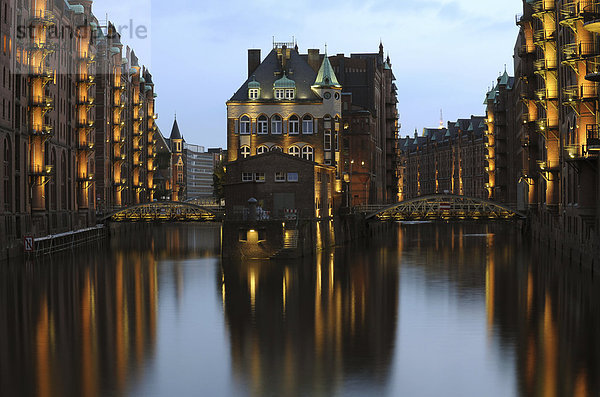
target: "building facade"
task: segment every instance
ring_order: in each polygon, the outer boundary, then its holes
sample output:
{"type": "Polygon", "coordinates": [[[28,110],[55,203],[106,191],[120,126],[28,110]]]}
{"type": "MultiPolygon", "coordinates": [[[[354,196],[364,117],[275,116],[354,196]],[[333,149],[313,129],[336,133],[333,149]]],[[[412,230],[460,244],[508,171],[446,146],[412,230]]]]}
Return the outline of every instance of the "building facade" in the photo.
{"type": "Polygon", "coordinates": [[[37,237],[80,229],[96,224],[97,211],[150,200],[152,189],[152,131],[154,127],[154,97],[152,85],[142,86],[136,75],[147,78],[148,72],[138,66],[136,57],[129,49],[123,55],[119,37],[111,25],[99,21],[92,13],[92,0],[34,0],[28,1],[1,1],[0,6],[0,30],[2,46],[0,57],[3,73],[0,89],[2,108],[0,115],[0,150],[3,182],[0,186],[0,247],[3,258],[7,252],[11,255],[21,250],[23,236],[37,237]],[[141,108],[147,122],[141,140],[133,139],[141,133],[133,125],[135,108],[141,108]],[[145,157],[136,157],[135,152],[141,149],[149,154],[145,157]],[[143,96],[143,106],[134,97],[136,92],[143,96]]]}
{"type": "Polygon", "coordinates": [[[398,200],[397,152],[399,125],[397,105],[397,89],[390,59],[384,56],[384,45],[380,44],[378,53],[351,54],[349,58],[339,54],[329,58],[342,88],[342,130],[343,172],[349,176],[348,195],[351,199],[349,205],[359,205],[381,203],[392,203],[398,200]]]}
{"type": "Polygon", "coordinates": [[[419,137],[415,131],[414,137],[406,137],[399,140],[399,151],[400,173],[399,197],[401,201],[421,196],[436,194],[449,194],[462,195],[484,199],[488,198],[489,179],[486,169],[486,160],[488,156],[486,140],[486,117],[472,115],[470,119],[460,119],[455,122],[448,122],[447,128],[431,129],[427,127],[419,137]]]}
{"type": "Polygon", "coordinates": [[[202,146],[184,143],[184,147],[187,173],[186,183],[187,197],[188,200],[193,199],[202,202],[210,202],[214,201],[213,182],[213,175],[215,171],[215,167],[223,160],[224,156],[223,150],[219,148],[211,148],[207,150],[202,146]]]}
{"type": "MultiPolygon", "coordinates": [[[[340,132],[342,112],[342,87],[339,83],[327,55],[321,55],[319,50],[309,50],[307,54],[300,54],[296,43],[275,43],[272,50],[263,61],[259,50],[248,50],[248,78],[234,95],[227,103],[227,158],[229,164],[249,157],[262,155],[276,151],[320,165],[332,167],[335,171],[334,181],[330,181],[338,198],[332,198],[332,206],[339,207],[341,198],[344,162],[340,145],[340,132]]],[[[314,185],[306,185],[306,189],[314,190],[314,185]]],[[[315,209],[321,204],[314,202],[315,209]]],[[[233,198],[226,196],[226,202],[233,198]]]]}

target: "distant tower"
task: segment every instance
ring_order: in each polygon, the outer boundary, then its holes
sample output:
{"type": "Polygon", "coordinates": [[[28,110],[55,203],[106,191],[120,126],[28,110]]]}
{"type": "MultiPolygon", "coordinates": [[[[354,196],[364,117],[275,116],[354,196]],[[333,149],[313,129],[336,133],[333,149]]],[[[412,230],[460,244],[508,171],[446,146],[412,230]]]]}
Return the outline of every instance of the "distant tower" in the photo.
{"type": "Polygon", "coordinates": [[[443,129],[444,128],[443,111],[441,108],[440,113],[440,122],[439,129],[443,129]]]}

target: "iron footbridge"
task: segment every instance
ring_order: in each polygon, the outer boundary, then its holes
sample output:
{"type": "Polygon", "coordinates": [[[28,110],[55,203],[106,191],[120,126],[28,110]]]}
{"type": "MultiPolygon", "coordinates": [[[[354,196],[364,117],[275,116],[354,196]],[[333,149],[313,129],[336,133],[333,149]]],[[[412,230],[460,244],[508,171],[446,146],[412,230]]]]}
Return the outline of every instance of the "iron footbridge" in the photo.
{"type": "Polygon", "coordinates": [[[221,217],[217,212],[191,203],[164,201],[155,202],[136,205],[120,209],[104,217],[102,221],[123,222],[212,222],[219,221],[221,217]]]}
{"type": "Polygon", "coordinates": [[[436,194],[416,198],[378,208],[371,207],[366,213],[366,219],[405,221],[450,220],[509,220],[526,219],[525,215],[506,206],[487,200],[458,195],[436,194]]]}

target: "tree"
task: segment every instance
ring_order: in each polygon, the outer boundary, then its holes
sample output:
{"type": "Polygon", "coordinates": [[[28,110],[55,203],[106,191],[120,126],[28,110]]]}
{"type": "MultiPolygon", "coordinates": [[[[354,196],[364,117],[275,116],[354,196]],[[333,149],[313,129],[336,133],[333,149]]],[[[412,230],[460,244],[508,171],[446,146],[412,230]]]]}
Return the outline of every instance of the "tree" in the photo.
{"type": "Polygon", "coordinates": [[[221,202],[220,201],[224,199],[224,187],[226,171],[225,164],[225,160],[220,160],[215,167],[213,175],[213,185],[212,183],[213,191],[213,195],[217,201],[221,202]]]}

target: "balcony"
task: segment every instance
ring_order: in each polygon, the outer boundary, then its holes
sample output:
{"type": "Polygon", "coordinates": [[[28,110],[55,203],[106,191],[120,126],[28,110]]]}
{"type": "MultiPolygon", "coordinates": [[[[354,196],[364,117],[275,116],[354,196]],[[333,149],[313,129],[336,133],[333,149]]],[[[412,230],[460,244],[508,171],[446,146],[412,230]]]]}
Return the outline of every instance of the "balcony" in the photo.
{"type": "Polygon", "coordinates": [[[54,167],[51,165],[46,165],[44,166],[35,166],[31,169],[30,174],[30,175],[35,176],[49,176],[53,174],[54,172],[54,167]]]}
{"type": "Polygon", "coordinates": [[[542,30],[535,31],[534,34],[534,44],[538,45],[542,45],[549,41],[554,41],[556,37],[556,32],[549,32],[544,29],[540,29],[542,30]]]}
{"type": "Polygon", "coordinates": [[[600,152],[600,134],[599,130],[598,125],[593,124],[587,126],[587,135],[586,148],[588,152],[600,152]]]}
{"type": "Polygon", "coordinates": [[[565,63],[582,60],[591,57],[598,56],[599,52],[599,46],[592,42],[582,42],[578,43],[567,44],[562,47],[563,58],[565,63]]]}
{"type": "Polygon", "coordinates": [[[94,174],[89,174],[87,175],[78,175],[77,180],[79,182],[92,182],[94,179],[94,174]]]}
{"type": "Polygon", "coordinates": [[[32,97],[30,102],[31,106],[36,107],[40,107],[49,110],[53,108],[53,100],[51,97],[45,96],[35,96],[33,97],[32,97]]]}
{"type": "Polygon", "coordinates": [[[533,46],[526,45],[522,45],[517,49],[517,53],[520,58],[523,58],[529,55],[533,55],[535,52],[535,47],[533,46]]]}
{"type": "Polygon", "coordinates": [[[94,143],[90,142],[78,142],[77,148],[81,151],[92,151],[94,148],[94,143]]]}
{"type": "Polygon", "coordinates": [[[540,160],[541,161],[536,161],[537,164],[541,172],[548,172],[557,171],[561,168],[558,161],[540,160]]]}
{"type": "Polygon", "coordinates": [[[534,73],[538,74],[542,74],[548,71],[556,70],[558,66],[558,62],[555,60],[539,59],[533,62],[534,69],[534,73]]]}
{"type": "Polygon", "coordinates": [[[49,137],[53,136],[54,135],[53,131],[53,127],[48,125],[34,125],[30,131],[30,134],[34,136],[49,137]]]}
{"type": "Polygon", "coordinates": [[[91,53],[85,52],[78,55],[78,61],[81,62],[85,63],[90,64],[94,62],[94,57],[91,53]]]}
{"type": "Polygon", "coordinates": [[[537,99],[537,100],[541,101],[550,100],[554,100],[558,98],[558,90],[556,89],[550,89],[542,88],[544,89],[539,89],[535,91],[535,95],[537,99]]]}
{"type": "Polygon", "coordinates": [[[600,3],[594,0],[594,4],[591,4],[584,7],[582,15],[583,16],[584,26],[585,29],[591,32],[600,34],[600,3]]]}
{"type": "Polygon", "coordinates": [[[595,84],[583,84],[581,85],[577,85],[567,86],[563,88],[563,103],[568,104],[576,101],[587,100],[593,100],[597,99],[598,94],[597,89],[595,84]]]}
{"type": "Polygon", "coordinates": [[[553,119],[542,118],[537,121],[537,126],[539,131],[545,131],[554,129],[558,128],[558,119],[553,118],[553,119]]]}
{"type": "Polygon", "coordinates": [[[568,0],[563,2],[560,9],[561,25],[570,25],[575,21],[582,18],[582,8],[581,10],[582,4],[578,1],[572,0],[568,0]]]}
{"type": "Polygon", "coordinates": [[[55,25],[55,17],[53,13],[49,10],[41,10],[32,10],[31,19],[32,24],[47,26],[55,25]]]}
{"type": "Polygon", "coordinates": [[[95,81],[95,76],[91,75],[86,75],[82,76],[78,76],[77,81],[78,84],[93,84],[95,81]]]}
{"type": "Polygon", "coordinates": [[[533,10],[534,12],[534,16],[539,18],[542,15],[546,13],[553,12],[555,9],[555,0],[537,0],[532,3],[533,10]]]}
{"type": "Polygon", "coordinates": [[[77,100],[77,105],[80,106],[85,106],[90,107],[94,105],[94,98],[81,98],[77,100]]]}
{"type": "Polygon", "coordinates": [[[93,128],[94,126],[94,121],[88,121],[78,120],[77,123],[77,128],[82,129],[93,128]]]}
{"type": "Polygon", "coordinates": [[[116,163],[121,163],[125,161],[126,159],[126,155],[124,154],[120,154],[122,155],[115,156],[113,160],[116,163]]]}
{"type": "Polygon", "coordinates": [[[58,47],[56,43],[45,42],[41,42],[37,41],[39,42],[33,42],[28,44],[28,49],[33,52],[39,51],[43,52],[47,54],[54,52],[57,48],[58,47]]]}
{"type": "Polygon", "coordinates": [[[126,89],[126,85],[123,83],[113,84],[113,89],[118,91],[120,90],[122,91],[126,89]]]}
{"type": "Polygon", "coordinates": [[[35,78],[42,78],[48,80],[52,80],[54,77],[54,70],[48,66],[44,65],[40,66],[36,66],[38,67],[32,66],[31,69],[31,76],[35,78]]]}

